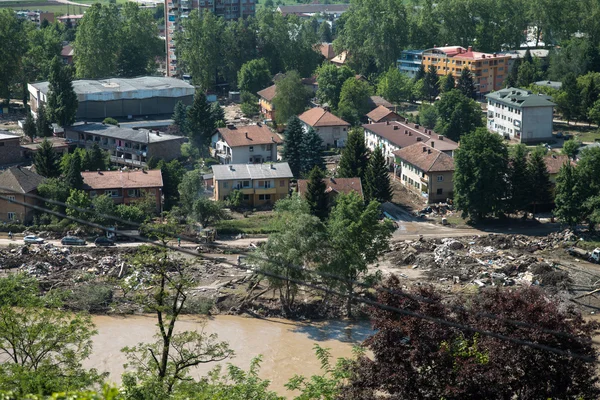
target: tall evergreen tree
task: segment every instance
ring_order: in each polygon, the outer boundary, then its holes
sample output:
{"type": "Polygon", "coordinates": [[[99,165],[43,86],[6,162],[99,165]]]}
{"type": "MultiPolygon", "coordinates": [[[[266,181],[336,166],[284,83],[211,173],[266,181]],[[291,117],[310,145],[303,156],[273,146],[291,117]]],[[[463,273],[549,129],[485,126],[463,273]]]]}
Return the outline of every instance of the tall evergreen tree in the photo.
{"type": "Polygon", "coordinates": [[[47,137],[52,136],[53,133],[52,128],[47,118],[45,106],[43,104],[38,107],[37,113],[36,126],[37,137],[47,137]]]}
{"type": "Polygon", "coordinates": [[[430,101],[432,101],[438,96],[440,92],[439,85],[439,78],[435,66],[430,65],[424,78],[423,85],[423,93],[426,98],[430,101]]]}
{"type": "Polygon", "coordinates": [[[582,199],[578,184],[578,178],[577,171],[569,161],[562,166],[557,177],[555,193],[555,206],[554,215],[562,221],[572,227],[576,225],[581,220],[582,212],[582,199]]]}
{"type": "Polygon", "coordinates": [[[417,81],[425,78],[427,72],[423,64],[420,64],[414,78],[415,82],[417,81]]]}
{"type": "Polygon", "coordinates": [[[581,105],[581,93],[577,84],[576,78],[574,74],[570,73],[563,79],[561,92],[557,97],[557,105],[562,114],[564,119],[568,122],[579,118],[581,105]]]}
{"type": "Polygon", "coordinates": [[[545,152],[543,148],[536,148],[531,154],[528,161],[528,172],[530,179],[530,187],[531,199],[533,207],[533,216],[535,219],[536,207],[539,204],[548,204],[551,200],[551,184],[548,170],[545,161],[545,152]]]}
{"type": "Polygon", "coordinates": [[[182,101],[178,101],[174,108],[174,112],[172,117],[174,124],[182,135],[188,135],[188,107],[182,101]]]}
{"type": "Polygon", "coordinates": [[[305,197],[309,206],[311,214],[323,220],[327,218],[329,210],[328,209],[328,200],[327,196],[323,170],[316,165],[310,172],[305,197]]]}
{"type": "Polygon", "coordinates": [[[78,99],[73,87],[72,80],[71,70],[69,66],[64,66],[59,57],[55,57],[52,62],[51,70],[49,80],[49,86],[47,106],[47,110],[48,119],[52,122],[56,122],[59,126],[64,127],[70,125],[74,122],[78,107],[78,99]]]}
{"type": "Polygon", "coordinates": [[[303,130],[301,122],[297,116],[293,116],[289,119],[287,127],[284,133],[284,139],[282,156],[284,160],[288,162],[292,173],[294,177],[299,177],[302,171],[303,159],[302,149],[303,135],[303,130]]]}
{"type": "Polygon", "coordinates": [[[210,107],[212,120],[214,121],[216,127],[217,126],[225,126],[225,114],[224,110],[219,103],[220,102],[215,102],[210,105],[210,107]]]}
{"type": "Polygon", "coordinates": [[[340,161],[337,170],[337,176],[345,178],[360,177],[362,181],[364,179],[368,163],[368,151],[365,144],[364,133],[361,128],[354,128],[348,132],[348,139],[345,146],[342,151],[340,161]]]}
{"type": "Polygon", "coordinates": [[[316,167],[323,169],[325,168],[323,158],[323,141],[313,128],[310,128],[307,132],[303,134],[301,144],[302,166],[301,170],[303,174],[308,174],[316,167]]]}
{"type": "Polygon", "coordinates": [[[370,157],[365,175],[363,185],[365,197],[365,203],[368,203],[373,200],[383,203],[391,200],[393,196],[393,192],[389,177],[389,173],[382,150],[378,146],[370,157]]]}
{"type": "Polygon", "coordinates": [[[461,72],[461,74],[458,80],[457,87],[460,92],[467,97],[472,99],[476,99],[476,90],[474,81],[473,76],[470,70],[466,67],[464,67],[461,72]]]}
{"type": "Polygon", "coordinates": [[[86,152],[88,155],[87,169],[91,171],[106,170],[108,166],[107,159],[107,154],[99,147],[98,143],[94,143],[91,149],[86,152]]]}
{"type": "Polygon", "coordinates": [[[202,156],[203,156],[210,143],[211,137],[214,133],[215,129],[215,122],[212,117],[213,117],[210,104],[207,102],[205,93],[201,91],[196,91],[193,104],[188,111],[188,124],[190,140],[199,149],[202,156]]]}
{"type": "Polygon", "coordinates": [[[451,90],[455,89],[455,85],[456,83],[454,78],[450,72],[443,80],[441,91],[444,93],[451,91],[451,90]]]}
{"type": "Polygon", "coordinates": [[[529,207],[531,198],[530,178],[528,170],[527,151],[527,147],[523,144],[519,144],[513,148],[513,151],[510,157],[509,181],[511,193],[510,208],[512,212],[524,211],[529,207]]]}
{"type": "Polygon", "coordinates": [[[318,34],[321,42],[327,43],[331,43],[333,39],[333,37],[330,25],[328,21],[323,21],[320,25],[319,27],[318,34]]]}
{"type": "Polygon", "coordinates": [[[30,138],[32,142],[33,142],[36,136],[36,126],[32,113],[28,110],[24,123],[23,128],[24,134],[30,138]]]}
{"type": "Polygon", "coordinates": [[[595,103],[598,99],[598,94],[594,77],[590,77],[587,83],[582,92],[582,116],[586,118],[590,124],[593,122],[589,116],[589,110],[593,108],[595,103]]]}
{"type": "Polygon", "coordinates": [[[58,158],[56,153],[53,148],[52,143],[45,138],[40,145],[38,150],[35,155],[34,161],[35,169],[38,174],[47,178],[54,178],[60,176],[60,169],[58,163],[58,158]]]}
{"type": "Polygon", "coordinates": [[[79,153],[75,152],[70,158],[70,160],[67,171],[65,175],[65,182],[67,186],[73,190],[74,189],[81,190],[83,186],[83,178],[81,174],[81,161],[79,153]]]}

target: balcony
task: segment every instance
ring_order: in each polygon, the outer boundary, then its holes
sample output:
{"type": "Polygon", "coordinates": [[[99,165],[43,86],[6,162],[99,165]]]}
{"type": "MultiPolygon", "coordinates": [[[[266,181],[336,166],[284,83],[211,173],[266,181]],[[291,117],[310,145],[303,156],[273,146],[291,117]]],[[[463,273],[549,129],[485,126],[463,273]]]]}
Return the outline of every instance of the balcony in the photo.
{"type": "Polygon", "coordinates": [[[274,187],[267,188],[263,187],[258,187],[260,188],[256,188],[254,192],[256,194],[276,194],[276,188],[274,187]]]}
{"type": "Polygon", "coordinates": [[[146,163],[142,161],[129,159],[121,158],[122,157],[111,156],[110,159],[111,162],[124,165],[130,166],[145,167],[146,163]]]}

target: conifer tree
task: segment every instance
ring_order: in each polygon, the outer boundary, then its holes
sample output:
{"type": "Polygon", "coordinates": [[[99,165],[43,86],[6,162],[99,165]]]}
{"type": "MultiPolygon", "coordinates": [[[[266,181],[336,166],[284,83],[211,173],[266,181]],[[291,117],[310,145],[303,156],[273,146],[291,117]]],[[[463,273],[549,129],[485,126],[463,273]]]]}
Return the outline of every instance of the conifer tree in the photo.
{"type": "Polygon", "coordinates": [[[288,162],[292,173],[294,177],[299,177],[302,171],[303,159],[302,149],[303,135],[303,129],[300,121],[297,116],[293,116],[289,119],[287,127],[284,133],[284,139],[282,156],[284,160],[288,162]]]}
{"type": "Polygon", "coordinates": [[[467,97],[472,99],[476,99],[476,90],[474,81],[473,76],[470,70],[466,66],[461,72],[461,76],[459,77],[457,87],[460,92],[467,97]]]}
{"type": "Polygon", "coordinates": [[[441,89],[442,92],[445,93],[455,89],[455,80],[453,76],[450,73],[444,78],[443,83],[441,89]]]}
{"type": "Polygon", "coordinates": [[[188,107],[182,101],[178,101],[175,106],[173,115],[172,117],[174,124],[182,135],[188,135],[188,123],[187,119],[188,115],[188,107]]]}
{"type": "Polygon", "coordinates": [[[439,78],[435,66],[430,65],[424,78],[423,83],[423,91],[424,95],[429,101],[433,101],[440,93],[439,84],[439,78]]]}
{"type": "Polygon", "coordinates": [[[43,104],[38,107],[37,113],[36,126],[37,137],[47,137],[52,136],[52,129],[50,124],[47,118],[45,106],[43,104]]]}
{"type": "Polygon", "coordinates": [[[554,215],[562,221],[572,227],[576,225],[581,220],[582,212],[582,202],[581,195],[578,184],[578,179],[577,170],[568,162],[562,166],[557,177],[555,193],[555,206],[554,215]]]}
{"type": "Polygon", "coordinates": [[[365,144],[363,128],[354,128],[348,132],[348,139],[344,148],[342,151],[341,158],[337,170],[337,176],[345,178],[360,177],[362,181],[365,175],[368,162],[368,151],[365,144]]]}
{"type": "Polygon", "coordinates": [[[55,122],[62,127],[68,126],[74,122],[78,107],[78,100],[72,84],[72,76],[70,67],[63,65],[58,56],[53,59],[51,69],[49,80],[49,86],[47,106],[47,112],[48,118],[51,122],[55,122]]]}
{"type": "Polygon", "coordinates": [[[539,204],[548,204],[551,200],[551,184],[548,170],[544,159],[545,153],[543,148],[539,147],[534,150],[529,157],[528,166],[528,171],[530,182],[530,190],[533,209],[533,216],[535,219],[536,207],[539,204]]]}
{"type": "Polygon", "coordinates": [[[23,127],[24,134],[30,138],[33,143],[35,136],[36,138],[36,125],[31,112],[28,111],[27,114],[23,127]]]}
{"type": "Polygon", "coordinates": [[[383,203],[391,200],[393,196],[393,191],[391,187],[388,170],[383,153],[381,148],[377,147],[370,157],[367,168],[363,185],[366,204],[373,200],[383,203]]]}
{"type": "Polygon", "coordinates": [[[510,184],[511,196],[510,207],[512,212],[525,211],[529,206],[531,199],[530,178],[528,170],[527,153],[526,145],[520,144],[514,147],[510,159],[509,180],[510,184]]]}
{"type": "Polygon", "coordinates": [[[35,155],[34,161],[35,169],[38,174],[47,178],[52,178],[60,176],[60,171],[58,163],[58,158],[56,153],[53,148],[52,143],[45,138],[40,145],[38,150],[35,155]]]}
{"type": "Polygon", "coordinates": [[[81,190],[83,186],[83,179],[81,173],[81,161],[79,153],[75,152],[70,158],[70,160],[67,171],[65,175],[65,181],[68,188],[81,190]]]}
{"type": "Polygon", "coordinates": [[[215,121],[214,121],[210,106],[206,99],[206,95],[201,91],[197,91],[195,95],[193,104],[188,111],[188,133],[191,141],[200,151],[201,154],[204,158],[205,151],[208,147],[210,143],[211,137],[214,133],[215,129],[215,121]]]}
{"type": "Polygon", "coordinates": [[[425,78],[426,74],[426,72],[425,68],[423,64],[420,64],[416,73],[414,79],[415,82],[425,78]]]}
{"type": "Polygon", "coordinates": [[[89,170],[92,171],[102,170],[106,170],[108,166],[106,160],[107,162],[107,156],[105,152],[99,147],[98,143],[94,143],[91,149],[87,151],[88,157],[88,161],[87,165],[89,170]]]}
{"type": "Polygon", "coordinates": [[[321,169],[325,169],[323,158],[323,141],[313,128],[310,128],[307,132],[303,134],[301,143],[302,165],[301,169],[303,174],[309,174],[315,166],[321,169]]]}
{"type": "Polygon", "coordinates": [[[305,197],[309,206],[311,214],[323,220],[327,218],[329,210],[328,211],[327,194],[325,193],[326,187],[324,180],[324,174],[322,169],[316,166],[310,171],[305,197]]]}

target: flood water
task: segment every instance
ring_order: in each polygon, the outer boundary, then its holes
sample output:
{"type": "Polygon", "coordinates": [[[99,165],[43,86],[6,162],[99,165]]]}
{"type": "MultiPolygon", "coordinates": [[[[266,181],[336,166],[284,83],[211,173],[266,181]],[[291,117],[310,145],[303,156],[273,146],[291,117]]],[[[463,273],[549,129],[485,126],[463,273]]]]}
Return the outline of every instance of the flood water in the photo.
{"type": "MultiPolygon", "coordinates": [[[[330,321],[306,323],[277,319],[261,319],[239,316],[216,316],[205,319],[188,317],[181,318],[177,323],[177,330],[201,330],[204,324],[205,333],[218,333],[219,340],[228,342],[236,354],[234,358],[221,362],[222,364],[231,363],[247,370],[252,359],[260,353],[263,357],[260,376],[271,381],[271,389],[284,396],[292,396],[283,386],[291,377],[297,374],[308,376],[320,373],[320,365],[314,354],[313,348],[316,343],[323,347],[329,348],[334,359],[352,356],[352,346],[363,341],[372,333],[369,322],[365,321],[353,323],[344,321],[330,321]]],[[[104,316],[93,316],[98,334],[93,339],[93,353],[89,359],[85,361],[84,367],[97,369],[101,372],[110,372],[109,381],[119,385],[121,375],[124,371],[123,365],[127,360],[120,351],[124,346],[130,346],[142,342],[149,342],[157,331],[155,316],[128,316],[124,317],[104,316]]],[[[214,367],[216,363],[200,365],[192,375],[197,378],[204,375],[214,367]]]]}

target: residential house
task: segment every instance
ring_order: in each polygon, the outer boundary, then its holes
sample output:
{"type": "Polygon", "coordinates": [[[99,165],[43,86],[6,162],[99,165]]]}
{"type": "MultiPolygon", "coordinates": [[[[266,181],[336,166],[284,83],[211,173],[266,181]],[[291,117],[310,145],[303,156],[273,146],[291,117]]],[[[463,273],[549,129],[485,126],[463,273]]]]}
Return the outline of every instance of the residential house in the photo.
{"type": "Polygon", "coordinates": [[[552,138],[554,103],[550,101],[550,97],[540,94],[534,94],[530,91],[517,88],[506,88],[487,95],[487,128],[491,131],[498,133],[508,139],[515,139],[523,143],[544,141],[552,138]]]}
{"type": "Polygon", "coordinates": [[[319,50],[323,56],[327,61],[329,61],[336,56],[332,43],[321,43],[319,46],[319,50]]]}
{"type": "Polygon", "coordinates": [[[74,27],[78,25],[81,20],[82,20],[84,15],[82,14],[78,14],[76,15],[68,15],[57,17],[57,20],[61,23],[66,24],[69,20],[73,27],[74,27]]]}
{"type": "Polygon", "coordinates": [[[307,133],[310,128],[314,129],[323,141],[323,145],[327,147],[344,147],[347,137],[350,124],[322,108],[320,107],[314,107],[300,115],[299,118],[302,123],[304,131],[307,133]]]}
{"type": "Polygon", "coordinates": [[[290,180],[293,176],[288,163],[275,163],[271,164],[244,164],[212,165],[214,180],[214,198],[221,201],[225,200],[233,191],[238,190],[242,192],[244,204],[253,207],[264,205],[274,204],[277,200],[285,198],[289,195],[290,185],[290,180]]]}
{"type": "Polygon", "coordinates": [[[453,158],[441,151],[421,143],[417,143],[401,149],[394,151],[397,174],[401,177],[401,183],[410,190],[419,194],[429,203],[444,201],[453,196],[453,183],[454,163],[453,158]]]}
{"type": "Polygon", "coordinates": [[[556,81],[538,81],[533,84],[536,86],[550,88],[556,90],[560,90],[562,87],[562,82],[556,81]]]}
{"type": "Polygon", "coordinates": [[[395,112],[386,107],[382,105],[376,108],[367,114],[367,117],[370,124],[375,123],[396,121],[405,120],[405,119],[395,112]]]}
{"type": "Polygon", "coordinates": [[[33,160],[40,147],[40,146],[44,139],[49,141],[52,145],[54,151],[59,157],[68,152],[69,148],[69,144],[64,138],[54,137],[50,137],[46,138],[36,138],[33,143],[22,144],[20,147],[23,160],[33,160]]]}
{"type": "Polygon", "coordinates": [[[346,65],[348,55],[347,51],[342,51],[341,53],[336,55],[336,56],[329,60],[330,62],[338,67],[342,67],[342,66],[346,65]]]}
{"type": "Polygon", "coordinates": [[[549,49],[523,49],[521,50],[511,50],[499,52],[498,54],[504,56],[509,56],[510,58],[508,61],[508,71],[512,71],[515,65],[517,60],[522,60],[525,56],[527,51],[529,51],[531,56],[535,58],[544,59],[548,58],[549,54],[549,49]]]}
{"type": "Polygon", "coordinates": [[[143,167],[151,157],[168,161],[177,158],[181,155],[181,145],[186,142],[187,138],[145,129],[134,129],[100,123],[79,123],[65,128],[65,137],[68,143],[84,148],[91,148],[94,144],[98,144],[100,148],[108,151],[112,162],[116,164],[138,167],[143,167]]]}
{"type": "Polygon", "coordinates": [[[63,64],[68,65],[72,65],[73,63],[74,50],[72,46],[70,44],[63,46],[61,52],[61,57],[63,64]]]}
{"type": "Polygon", "coordinates": [[[155,200],[157,214],[162,211],[162,195],[163,181],[162,174],[160,169],[152,170],[133,170],[125,168],[124,169],[115,171],[90,171],[81,173],[84,183],[83,190],[87,192],[91,198],[102,195],[106,195],[113,199],[116,204],[130,204],[140,200],[145,196],[149,196],[155,200]]]}
{"type": "MultiPolygon", "coordinates": [[[[335,204],[335,200],[340,193],[349,194],[347,193],[353,192],[357,193],[363,199],[363,191],[360,177],[350,178],[335,178],[331,177],[329,178],[324,178],[323,181],[326,187],[325,192],[327,195],[327,201],[330,208],[335,204]]],[[[305,197],[307,190],[309,180],[300,179],[297,184],[297,188],[299,196],[305,197]]]]}
{"type": "Polygon", "coordinates": [[[38,186],[45,181],[45,178],[26,168],[22,167],[11,167],[0,174],[0,196],[8,199],[0,199],[0,221],[7,223],[31,223],[35,210],[31,207],[39,204],[38,200],[31,196],[36,196],[38,186]],[[22,205],[15,202],[25,203],[30,206],[22,205]]]}
{"type": "Polygon", "coordinates": [[[568,163],[574,166],[577,165],[570,158],[569,156],[550,151],[544,159],[549,176],[552,184],[556,184],[556,180],[561,167],[568,163]]]}
{"type": "Polygon", "coordinates": [[[55,21],[55,16],[53,12],[31,11],[17,11],[16,13],[19,18],[30,21],[34,24],[39,28],[44,20],[51,24],[55,21]]]}
{"type": "Polygon", "coordinates": [[[378,123],[367,124],[363,125],[366,145],[373,152],[376,147],[380,147],[389,166],[393,166],[395,158],[394,153],[397,150],[418,143],[435,148],[451,156],[458,147],[457,143],[447,138],[417,124],[410,123],[403,119],[399,121],[389,121],[378,123]]]}
{"type": "Polygon", "coordinates": [[[401,52],[400,60],[399,58],[397,61],[398,70],[411,78],[415,77],[421,66],[422,62],[422,56],[423,50],[405,50],[401,52]]]}
{"type": "Polygon", "coordinates": [[[395,109],[394,105],[382,97],[380,96],[370,96],[368,102],[368,103],[370,110],[373,110],[381,106],[383,106],[389,109],[395,109]]]}
{"type": "Polygon", "coordinates": [[[277,134],[272,132],[267,126],[259,123],[255,125],[249,125],[241,126],[229,125],[224,128],[219,128],[212,139],[213,155],[216,158],[223,164],[263,163],[266,162],[277,161],[277,145],[283,142],[277,134]]]}
{"type": "Polygon", "coordinates": [[[275,113],[273,105],[273,100],[275,96],[276,92],[276,86],[275,84],[258,92],[257,93],[259,97],[259,105],[261,114],[268,120],[275,120],[275,113]]]}
{"type": "Polygon", "coordinates": [[[22,161],[22,156],[20,146],[20,136],[14,135],[7,131],[0,130],[0,165],[7,165],[16,164],[22,161]]]}

